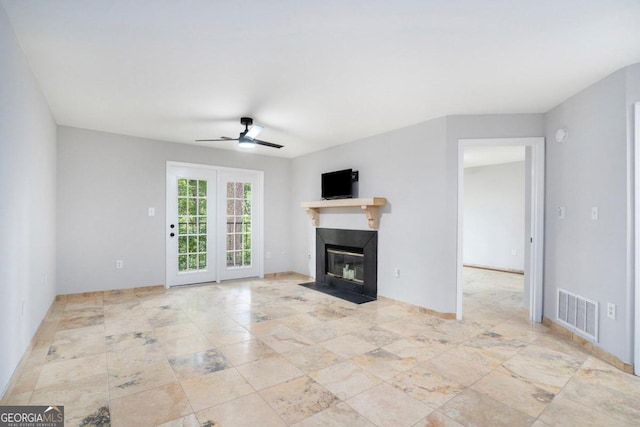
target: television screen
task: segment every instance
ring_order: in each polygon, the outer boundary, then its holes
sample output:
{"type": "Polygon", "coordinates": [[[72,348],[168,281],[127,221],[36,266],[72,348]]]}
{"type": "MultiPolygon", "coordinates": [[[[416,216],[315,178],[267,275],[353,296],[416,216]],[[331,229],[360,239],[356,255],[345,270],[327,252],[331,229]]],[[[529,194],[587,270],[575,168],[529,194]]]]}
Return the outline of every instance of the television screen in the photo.
{"type": "Polygon", "coordinates": [[[352,198],[352,169],[343,170],[322,174],[322,180],[321,195],[322,199],[329,199],[352,198]]]}

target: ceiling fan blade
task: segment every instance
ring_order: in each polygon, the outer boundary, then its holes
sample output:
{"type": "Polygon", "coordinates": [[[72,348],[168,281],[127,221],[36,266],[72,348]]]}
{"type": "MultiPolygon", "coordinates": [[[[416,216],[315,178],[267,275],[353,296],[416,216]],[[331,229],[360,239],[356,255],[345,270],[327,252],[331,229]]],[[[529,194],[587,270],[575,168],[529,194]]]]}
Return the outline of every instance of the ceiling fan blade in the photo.
{"type": "Polygon", "coordinates": [[[268,142],[260,140],[255,139],[253,140],[256,144],[265,146],[279,149],[282,148],[283,148],[283,146],[278,144],[268,142]]]}
{"type": "Polygon", "coordinates": [[[236,141],[240,139],[238,138],[233,138],[222,136],[221,138],[217,139],[204,139],[194,140],[197,142],[202,142],[229,141],[236,141]]]}

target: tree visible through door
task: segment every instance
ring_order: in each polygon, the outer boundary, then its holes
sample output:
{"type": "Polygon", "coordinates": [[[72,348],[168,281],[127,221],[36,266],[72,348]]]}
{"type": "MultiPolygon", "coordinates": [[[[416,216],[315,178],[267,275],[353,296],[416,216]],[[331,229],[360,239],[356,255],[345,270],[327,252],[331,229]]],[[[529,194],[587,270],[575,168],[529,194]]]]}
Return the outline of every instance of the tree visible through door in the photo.
{"type": "Polygon", "coordinates": [[[207,181],[201,180],[179,178],[177,181],[178,195],[178,272],[206,270],[208,266],[207,261],[207,181]]]}
{"type": "Polygon", "coordinates": [[[245,182],[226,182],[226,210],[227,216],[226,239],[226,264],[227,268],[252,267],[252,187],[251,183],[245,182]]]}

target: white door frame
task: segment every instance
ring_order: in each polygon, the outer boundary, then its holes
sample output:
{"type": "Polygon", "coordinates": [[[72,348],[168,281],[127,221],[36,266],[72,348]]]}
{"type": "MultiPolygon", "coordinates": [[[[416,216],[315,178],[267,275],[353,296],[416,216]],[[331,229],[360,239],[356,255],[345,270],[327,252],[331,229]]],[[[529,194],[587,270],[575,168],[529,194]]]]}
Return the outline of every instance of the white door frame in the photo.
{"type": "Polygon", "coordinates": [[[634,103],[634,140],[633,144],[634,154],[634,163],[633,167],[634,179],[634,227],[634,265],[635,299],[634,297],[635,306],[633,310],[635,313],[635,322],[633,340],[634,341],[633,348],[634,355],[633,359],[635,375],[640,376],[640,102],[634,103]]]}
{"type": "Polygon", "coordinates": [[[531,184],[530,203],[531,232],[530,245],[530,271],[527,278],[529,282],[529,304],[530,321],[542,323],[543,289],[544,219],[544,188],[545,156],[545,137],[528,137],[526,138],[499,138],[477,139],[458,139],[458,190],[457,229],[457,285],[456,318],[462,320],[463,286],[463,221],[464,199],[464,148],[470,146],[516,146],[531,147],[531,167],[529,171],[531,184]]]}
{"type": "MultiPolygon", "coordinates": [[[[212,170],[216,171],[216,180],[215,187],[217,191],[220,188],[221,172],[230,172],[251,173],[256,174],[257,186],[256,203],[258,204],[254,207],[256,231],[253,236],[253,240],[255,253],[256,265],[259,278],[264,278],[264,210],[263,206],[264,182],[264,172],[257,170],[243,169],[209,165],[192,163],[171,161],[167,161],[165,174],[166,176],[166,185],[169,185],[168,178],[170,167],[186,167],[198,169],[212,170]]],[[[165,222],[167,223],[164,231],[168,233],[168,223],[167,212],[169,212],[171,202],[167,196],[167,188],[165,188],[165,222]]],[[[220,256],[217,243],[212,245],[216,262],[216,266],[219,267],[219,262],[220,256]]],[[[224,234],[219,233],[220,227],[218,226],[222,218],[216,218],[216,239],[223,238],[224,234]]],[[[220,267],[216,269],[216,282],[220,283],[220,267]]],[[[165,287],[169,288],[170,284],[165,276],[165,287]]],[[[165,245],[165,263],[167,259],[167,247],[165,245]]],[[[217,197],[216,206],[218,205],[219,196],[217,197]]],[[[165,275],[167,274],[167,268],[165,264],[165,275]]],[[[168,245],[167,237],[164,244],[168,245]]],[[[224,220],[226,223],[226,216],[224,220]]]]}

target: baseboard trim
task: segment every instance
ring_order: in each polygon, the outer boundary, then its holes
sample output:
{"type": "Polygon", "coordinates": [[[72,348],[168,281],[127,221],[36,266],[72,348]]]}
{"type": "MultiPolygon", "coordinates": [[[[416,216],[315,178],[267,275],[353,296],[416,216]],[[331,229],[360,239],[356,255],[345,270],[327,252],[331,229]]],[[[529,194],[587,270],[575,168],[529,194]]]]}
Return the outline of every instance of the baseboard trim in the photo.
{"type": "Polygon", "coordinates": [[[577,344],[596,358],[600,359],[609,364],[626,373],[634,374],[634,365],[622,361],[615,356],[607,352],[590,341],[580,336],[568,329],[546,317],[543,317],[543,324],[550,328],[551,332],[557,335],[567,339],[577,344]]]}
{"type": "Polygon", "coordinates": [[[523,275],[525,271],[517,269],[512,269],[496,267],[472,264],[463,264],[463,268],[464,267],[487,270],[494,271],[510,273],[519,274],[523,275]]]}
{"type": "Polygon", "coordinates": [[[456,313],[451,313],[441,312],[424,307],[408,303],[391,298],[382,296],[378,296],[377,299],[383,301],[385,301],[408,308],[410,311],[418,313],[427,314],[436,317],[445,319],[452,320],[456,319],[456,313]]]}
{"type": "Polygon", "coordinates": [[[264,274],[264,279],[268,279],[270,280],[282,278],[298,278],[298,277],[302,278],[309,279],[309,276],[299,273],[292,271],[283,271],[285,272],[280,272],[270,273],[264,274]]]}

